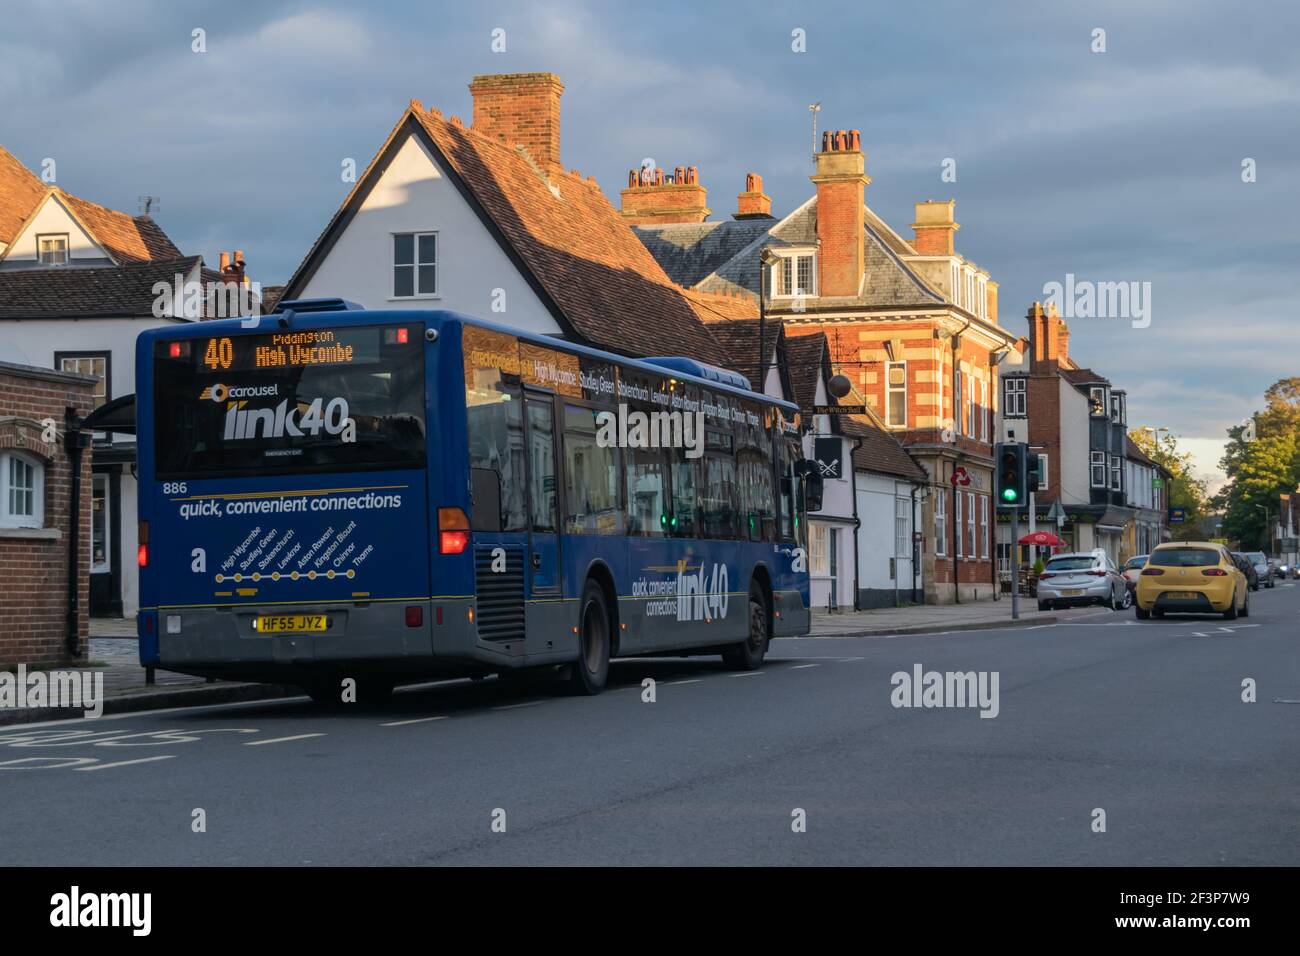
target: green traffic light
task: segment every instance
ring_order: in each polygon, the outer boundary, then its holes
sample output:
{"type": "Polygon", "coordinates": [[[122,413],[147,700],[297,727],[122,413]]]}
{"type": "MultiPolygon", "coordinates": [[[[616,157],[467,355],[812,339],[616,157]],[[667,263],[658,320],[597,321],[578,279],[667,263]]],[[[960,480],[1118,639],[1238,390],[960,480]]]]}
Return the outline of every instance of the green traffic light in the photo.
{"type": "Polygon", "coordinates": [[[1002,495],[1003,499],[1008,502],[1015,501],[1018,496],[1016,490],[1013,488],[1004,488],[1002,495]]]}

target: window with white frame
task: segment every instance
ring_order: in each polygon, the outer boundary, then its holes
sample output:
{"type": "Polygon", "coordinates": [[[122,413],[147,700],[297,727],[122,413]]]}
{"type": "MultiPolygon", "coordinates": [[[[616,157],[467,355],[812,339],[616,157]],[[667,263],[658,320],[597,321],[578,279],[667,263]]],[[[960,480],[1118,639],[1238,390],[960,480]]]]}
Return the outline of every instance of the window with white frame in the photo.
{"type": "Polygon", "coordinates": [[[967,375],[967,392],[966,390],[968,428],[967,433],[970,437],[975,438],[977,431],[975,396],[975,378],[972,372],[967,375]]]}
{"type": "Polygon", "coordinates": [[[809,570],[810,574],[824,576],[829,574],[829,538],[827,525],[813,522],[810,526],[810,543],[809,570]]]}
{"type": "Polygon", "coordinates": [[[44,466],[35,459],[16,452],[9,451],[0,454],[0,527],[13,528],[42,528],[44,523],[43,507],[44,475],[44,466]]]}
{"type": "Polygon", "coordinates": [[[937,556],[945,556],[947,552],[947,489],[935,489],[934,504],[935,552],[937,556]]]}
{"type": "Polygon", "coordinates": [[[1094,416],[1105,415],[1107,406],[1106,399],[1106,391],[1104,387],[1098,386],[1094,386],[1089,389],[1090,414],[1094,416]]]}
{"type": "Polygon", "coordinates": [[[815,254],[809,253],[781,254],[778,262],[773,265],[774,281],[771,286],[775,297],[816,296],[816,271],[815,254]]]}
{"type": "Polygon", "coordinates": [[[1093,450],[1090,454],[1090,487],[1095,488],[1106,488],[1106,471],[1107,465],[1105,452],[1093,450]]]}
{"type": "Polygon", "coordinates": [[[1113,455],[1110,458],[1110,489],[1113,491],[1122,491],[1122,457],[1113,455]]]}
{"type": "Polygon", "coordinates": [[[957,262],[954,261],[950,263],[950,276],[951,296],[953,304],[960,307],[962,303],[961,274],[961,269],[957,262]]]}
{"type": "Polygon", "coordinates": [[[37,239],[39,264],[47,266],[62,266],[68,264],[68,234],[60,234],[56,235],[38,235],[37,239]]]}
{"type": "Polygon", "coordinates": [[[965,435],[965,406],[963,396],[963,375],[958,371],[954,378],[954,407],[955,429],[957,434],[965,435]]]}
{"type": "Polygon", "coordinates": [[[982,559],[989,559],[990,528],[989,523],[989,497],[986,495],[980,495],[980,516],[981,534],[980,555],[982,559]]]}
{"type": "Polygon", "coordinates": [[[979,407],[980,431],[980,440],[986,442],[989,440],[989,420],[990,418],[988,404],[988,384],[985,380],[980,380],[979,385],[979,392],[980,396],[979,407]]]}
{"type": "Polygon", "coordinates": [[[966,534],[967,539],[966,546],[966,554],[973,559],[976,555],[976,517],[975,494],[967,491],[966,498],[966,511],[967,515],[966,534]]]}
{"type": "Polygon", "coordinates": [[[438,235],[435,231],[414,233],[394,233],[392,239],[393,285],[392,298],[402,298],[434,297],[438,295],[437,268],[438,235]]]}
{"type": "Polygon", "coordinates": [[[1049,476],[1048,472],[1049,464],[1049,456],[1046,454],[1037,454],[1037,469],[1038,479],[1037,490],[1046,490],[1049,485],[1049,476]]]}
{"type": "Polygon", "coordinates": [[[977,297],[974,312],[981,318],[987,318],[987,278],[983,276],[979,276],[977,280],[976,293],[977,297]]]}
{"type": "Polygon", "coordinates": [[[954,491],[954,517],[955,525],[953,531],[956,543],[956,556],[960,558],[965,556],[963,522],[963,494],[959,491],[954,491]]]}
{"type": "Polygon", "coordinates": [[[887,422],[892,427],[906,427],[908,423],[907,418],[907,373],[906,362],[888,362],[886,368],[887,394],[887,422]]]}
{"type": "Polygon", "coordinates": [[[895,557],[900,558],[910,558],[911,554],[911,512],[909,499],[903,498],[896,498],[895,525],[895,557]]]}
{"type": "Polygon", "coordinates": [[[1027,395],[1026,390],[1027,378],[1019,377],[1008,377],[1003,379],[1004,398],[1003,407],[1004,416],[1010,418],[1022,418],[1027,416],[1027,395]]]}
{"type": "Polygon", "coordinates": [[[96,408],[112,398],[109,384],[110,352],[55,352],[55,367],[62,371],[94,377],[98,379],[93,392],[96,408]]]}

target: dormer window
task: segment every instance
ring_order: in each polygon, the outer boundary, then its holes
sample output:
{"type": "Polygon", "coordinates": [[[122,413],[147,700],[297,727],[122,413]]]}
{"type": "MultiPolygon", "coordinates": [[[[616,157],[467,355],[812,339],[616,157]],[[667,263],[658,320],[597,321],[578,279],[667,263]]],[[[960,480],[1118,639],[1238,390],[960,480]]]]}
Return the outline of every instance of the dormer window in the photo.
{"type": "Polygon", "coordinates": [[[68,234],[48,235],[38,235],[37,239],[39,263],[43,266],[63,266],[68,264],[68,234]]]}
{"type": "Polygon", "coordinates": [[[1111,400],[1110,405],[1112,422],[1120,424],[1126,424],[1126,394],[1118,391],[1111,394],[1111,400]]]}
{"type": "Polygon", "coordinates": [[[1107,405],[1106,388],[1099,386],[1094,386],[1089,389],[1090,416],[1103,416],[1107,414],[1107,405]]]}
{"type": "Polygon", "coordinates": [[[816,295],[816,271],[815,253],[807,252],[779,254],[779,261],[773,265],[774,280],[772,284],[775,297],[789,298],[816,295]]]}

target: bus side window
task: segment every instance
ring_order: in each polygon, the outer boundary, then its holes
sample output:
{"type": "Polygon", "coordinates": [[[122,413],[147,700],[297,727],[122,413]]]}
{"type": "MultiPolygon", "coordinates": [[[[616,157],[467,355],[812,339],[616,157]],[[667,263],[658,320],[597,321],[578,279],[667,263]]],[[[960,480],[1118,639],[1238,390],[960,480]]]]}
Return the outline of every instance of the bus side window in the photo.
{"type": "Polygon", "coordinates": [[[629,449],[624,450],[626,455],[628,533],[636,535],[662,535],[668,532],[670,520],[667,497],[668,483],[665,449],[629,449]]]}
{"type": "Polygon", "coordinates": [[[482,380],[467,384],[468,437],[472,503],[471,529],[486,531],[524,531],[527,526],[525,491],[525,454],[520,391],[517,384],[506,382],[497,370],[485,370],[478,377],[482,380]]]}
{"type": "Polygon", "coordinates": [[[701,533],[697,527],[697,476],[703,459],[685,459],[673,461],[671,478],[673,534],[683,537],[693,537],[701,533]]]}

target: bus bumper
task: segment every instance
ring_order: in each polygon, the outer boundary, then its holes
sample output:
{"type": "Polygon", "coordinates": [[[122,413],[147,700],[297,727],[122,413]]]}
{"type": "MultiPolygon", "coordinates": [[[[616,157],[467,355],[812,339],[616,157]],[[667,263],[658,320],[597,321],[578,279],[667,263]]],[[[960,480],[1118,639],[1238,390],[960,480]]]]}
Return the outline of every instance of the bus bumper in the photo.
{"type": "Polygon", "coordinates": [[[343,667],[410,675],[486,672],[503,666],[501,650],[479,640],[472,619],[470,600],[376,603],[339,605],[298,605],[288,610],[283,607],[182,608],[157,611],[152,662],[159,668],[204,676],[293,683],[305,674],[343,667]],[[321,632],[263,633],[255,622],[262,617],[288,614],[327,617],[328,627],[321,632]]]}

